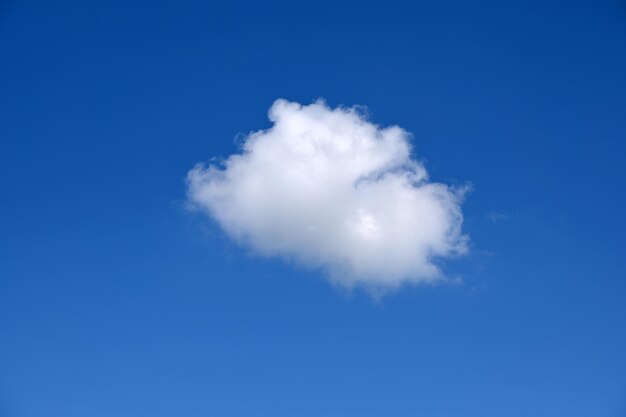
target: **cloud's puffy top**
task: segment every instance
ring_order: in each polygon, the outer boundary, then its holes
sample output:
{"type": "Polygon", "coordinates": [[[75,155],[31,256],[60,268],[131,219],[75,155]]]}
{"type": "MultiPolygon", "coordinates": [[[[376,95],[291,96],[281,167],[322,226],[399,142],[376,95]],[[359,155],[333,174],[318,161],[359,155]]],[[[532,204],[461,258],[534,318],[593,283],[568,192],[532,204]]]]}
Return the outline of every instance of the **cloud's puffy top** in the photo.
{"type": "Polygon", "coordinates": [[[228,235],[262,255],[286,257],[310,266],[325,268],[333,282],[349,287],[362,284],[369,288],[389,289],[404,283],[434,281],[442,277],[433,260],[466,252],[466,237],[461,233],[462,215],[460,205],[463,191],[440,183],[429,182],[424,165],[410,158],[411,149],[407,132],[396,126],[382,128],[367,121],[361,113],[351,108],[328,108],[322,100],[306,106],[279,99],[269,109],[269,118],[274,123],[270,129],[251,133],[244,140],[242,153],[231,155],[219,166],[197,166],[188,173],[188,194],[190,202],[213,217],[228,235]]]}

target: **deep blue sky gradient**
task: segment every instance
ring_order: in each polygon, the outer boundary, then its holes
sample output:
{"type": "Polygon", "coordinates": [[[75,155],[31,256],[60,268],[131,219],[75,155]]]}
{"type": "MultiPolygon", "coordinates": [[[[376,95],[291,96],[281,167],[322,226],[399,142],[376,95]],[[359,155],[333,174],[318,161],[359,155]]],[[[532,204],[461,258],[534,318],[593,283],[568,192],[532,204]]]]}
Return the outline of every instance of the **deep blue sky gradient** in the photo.
{"type": "Polygon", "coordinates": [[[114,0],[103,2],[3,0],[0,9],[0,415],[10,417],[232,417],[458,417],[626,416],[626,4],[622,1],[497,1],[379,2],[227,2],[114,0]],[[447,275],[463,278],[464,285],[408,288],[377,301],[362,292],[347,293],[328,284],[319,271],[305,271],[280,261],[257,259],[227,240],[214,224],[186,210],[184,176],[196,162],[237,152],[237,135],[268,127],[267,108],[279,97],[306,103],[323,96],[330,105],[366,105],[377,124],[398,124],[413,133],[416,156],[424,160],[433,180],[475,186],[464,205],[465,229],[473,238],[470,256],[444,264],[447,275]]]}

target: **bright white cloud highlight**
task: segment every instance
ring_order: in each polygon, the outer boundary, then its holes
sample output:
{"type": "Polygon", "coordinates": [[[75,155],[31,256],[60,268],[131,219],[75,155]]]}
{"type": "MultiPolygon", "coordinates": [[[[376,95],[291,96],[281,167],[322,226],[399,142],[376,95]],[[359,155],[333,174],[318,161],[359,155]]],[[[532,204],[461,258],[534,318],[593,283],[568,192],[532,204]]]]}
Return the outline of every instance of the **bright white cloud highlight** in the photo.
{"type": "Polygon", "coordinates": [[[370,289],[385,290],[407,283],[433,282],[443,278],[436,264],[437,259],[465,253],[467,237],[460,232],[463,218],[460,205],[464,190],[429,181],[424,165],[411,158],[409,134],[398,126],[382,128],[370,122],[354,108],[329,108],[322,100],[306,106],[279,99],[269,109],[269,119],[274,123],[270,129],[251,133],[244,139],[242,152],[230,156],[219,165],[198,165],[188,173],[188,197],[193,206],[206,212],[235,240],[264,256],[277,256],[293,260],[311,267],[324,269],[335,283],[348,287],[362,285],[370,289]]]}

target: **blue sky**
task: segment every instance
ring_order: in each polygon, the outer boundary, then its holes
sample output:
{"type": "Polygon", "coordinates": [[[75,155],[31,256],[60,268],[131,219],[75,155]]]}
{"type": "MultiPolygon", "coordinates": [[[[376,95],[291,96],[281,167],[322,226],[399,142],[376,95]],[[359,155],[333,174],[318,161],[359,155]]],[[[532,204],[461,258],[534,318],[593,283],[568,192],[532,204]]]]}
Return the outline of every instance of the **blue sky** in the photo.
{"type": "Polygon", "coordinates": [[[0,415],[9,417],[268,416],[304,417],[431,416],[622,416],[626,414],[626,221],[626,6],[622,1],[430,2],[344,2],[226,3],[186,1],[37,2],[0,1],[0,415]],[[463,204],[463,231],[472,238],[468,255],[441,263],[447,276],[463,278],[463,285],[408,286],[376,300],[366,290],[349,291],[328,283],[324,272],[254,255],[227,237],[215,222],[187,210],[185,177],[196,162],[235,154],[242,134],[272,126],[266,113],[277,97],[307,104],[322,96],[330,106],[366,105],[375,124],[400,126],[412,133],[413,150],[436,182],[474,185],[463,204]]]}

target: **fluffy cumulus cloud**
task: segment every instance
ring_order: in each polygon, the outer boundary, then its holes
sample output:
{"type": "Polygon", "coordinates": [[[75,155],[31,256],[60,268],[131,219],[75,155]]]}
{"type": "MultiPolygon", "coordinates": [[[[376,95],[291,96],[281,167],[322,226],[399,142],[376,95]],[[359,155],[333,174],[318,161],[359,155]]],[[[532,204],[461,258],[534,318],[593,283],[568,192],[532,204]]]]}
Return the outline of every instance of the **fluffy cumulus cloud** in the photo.
{"type": "Polygon", "coordinates": [[[311,267],[323,269],[334,282],[347,287],[362,286],[372,289],[391,289],[405,283],[435,282],[442,279],[437,260],[466,252],[467,237],[461,231],[462,219],[461,202],[464,190],[429,181],[424,165],[412,158],[409,134],[398,126],[380,127],[370,122],[355,108],[330,108],[322,101],[304,105],[279,99],[269,109],[269,118],[273,124],[271,129],[254,132],[246,136],[240,153],[231,155],[218,165],[198,165],[188,173],[188,197],[192,205],[210,215],[230,237],[262,256],[287,258],[311,267]]]}

